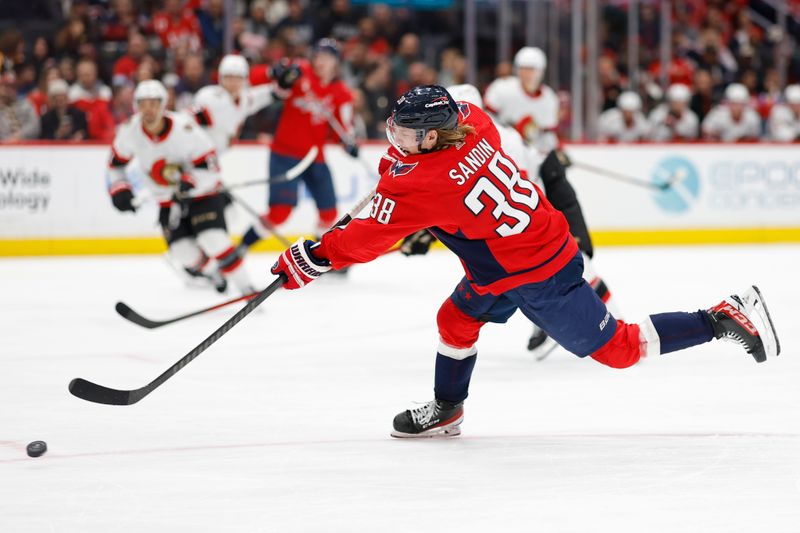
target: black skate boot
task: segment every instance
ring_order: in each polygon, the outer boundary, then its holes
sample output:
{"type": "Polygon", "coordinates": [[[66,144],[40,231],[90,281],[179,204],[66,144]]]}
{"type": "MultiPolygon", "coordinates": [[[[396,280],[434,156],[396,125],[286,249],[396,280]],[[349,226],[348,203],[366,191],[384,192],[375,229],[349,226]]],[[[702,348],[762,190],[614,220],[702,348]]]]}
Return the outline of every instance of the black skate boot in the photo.
{"type": "Polygon", "coordinates": [[[528,342],[527,349],[532,352],[537,361],[542,361],[559,345],[551,338],[540,328],[534,324],[534,330],[528,342]]]}
{"type": "Polygon", "coordinates": [[[412,410],[407,410],[399,414],[394,418],[391,436],[399,438],[423,438],[456,436],[461,434],[460,425],[463,420],[463,402],[452,403],[441,400],[434,400],[412,410]]]}
{"type": "Polygon", "coordinates": [[[766,361],[768,356],[777,356],[780,352],[780,344],[764,299],[759,290],[756,286],[752,286],[740,295],[732,295],[708,311],[716,338],[735,342],[739,344],[760,363],[766,361]]]}

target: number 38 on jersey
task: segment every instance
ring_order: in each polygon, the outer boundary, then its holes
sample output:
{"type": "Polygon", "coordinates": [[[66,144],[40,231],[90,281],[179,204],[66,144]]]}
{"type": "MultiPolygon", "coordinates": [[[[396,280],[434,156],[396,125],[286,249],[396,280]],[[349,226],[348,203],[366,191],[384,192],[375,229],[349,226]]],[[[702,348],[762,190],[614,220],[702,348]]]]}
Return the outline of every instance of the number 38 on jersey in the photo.
{"type": "Polygon", "coordinates": [[[513,162],[498,151],[494,155],[487,165],[490,174],[479,177],[464,199],[464,203],[473,214],[478,215],[486,208],[494,206],[491,213],[494,219],[503,222],[495,228],[496,233],[502,237],[514,235],[521,233],[529,226],[533,212],[538,207],[539,197],[533,184],[522,178],[516,166],[513,162]]]}

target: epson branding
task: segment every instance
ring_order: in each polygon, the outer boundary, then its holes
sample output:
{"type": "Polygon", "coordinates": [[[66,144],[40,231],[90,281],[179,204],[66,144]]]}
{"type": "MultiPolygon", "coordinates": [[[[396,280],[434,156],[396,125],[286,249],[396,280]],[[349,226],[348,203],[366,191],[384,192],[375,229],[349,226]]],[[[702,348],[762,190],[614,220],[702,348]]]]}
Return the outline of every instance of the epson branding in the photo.
{"type": "Polygon", "coordinates": [[[762,208],[767,209],[796,209],[800,207],[800,160],[792,160],[782,161],[774,159],[761,161],[754,160],[736,161],[715,161],[709,167],[708,179],[712,192],[708,198],[709,206],[716,209],[762,208]]]}

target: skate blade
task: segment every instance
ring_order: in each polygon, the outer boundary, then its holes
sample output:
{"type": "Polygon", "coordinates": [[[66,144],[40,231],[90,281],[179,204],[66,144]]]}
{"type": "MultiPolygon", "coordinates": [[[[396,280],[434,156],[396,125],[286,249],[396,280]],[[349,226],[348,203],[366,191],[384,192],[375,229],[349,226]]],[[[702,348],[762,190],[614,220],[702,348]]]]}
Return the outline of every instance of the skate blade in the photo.
{"type": "Polygon", "coordinates": [[[447,438],[459,436],[462,433],[459,426],[427,431],[419,434],[413,434],[400,432],[393,430],[390,434],[391,437],[398,438],[418,439],[433,438],[447,438]]]}
{"type": "Polygon", "coordinates": [[[757,286],[754,285],[743,294],[744,303],[749,315],[758,319],[753,322],[762,339],[767,356],[778,356],[781,350],[780,343],[765,300],[757,286]]]}
{"type": "Polygon", "coordinates": [[[446,438],[459,436],[461,433],[460,425],[463,421],[463,416],[456,421],[445,426],[433,428],[417,434],[406,433],[394,430],[390,433],[391,436],[397,438],[446,438]]]}

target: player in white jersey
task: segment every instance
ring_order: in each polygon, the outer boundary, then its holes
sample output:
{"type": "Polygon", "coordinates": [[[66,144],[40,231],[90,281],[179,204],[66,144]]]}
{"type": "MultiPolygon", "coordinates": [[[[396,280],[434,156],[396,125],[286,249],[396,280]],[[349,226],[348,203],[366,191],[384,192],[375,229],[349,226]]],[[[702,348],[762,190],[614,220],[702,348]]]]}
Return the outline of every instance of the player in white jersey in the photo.
{"type": "Polygon", "coordinates": [[[683,141],[697,140],[699,133],[699,120],[696,114],[688,107],[691,97],[691,93],[689,87],[683,84],[672,84],[667,91],[667,102],[659,105],[649,115],[650,128],[649,139],[656,142],[683,141]]]}
{"type": "Polygon", "coordinates": [[[775,141],[782,142],[796,142],[800,141],[800,85],[794,84],[786,87],[784,95],[785,97],[785,103],[774,105],[771,111],[768,122],[768,130],[770,138],[775,141]]]}
{"type": "MultiPolygon", "coordinates": [[[[566,179],[565,167],[561,163],[555,151],[551,151],[543,160],[540,153],[525,146],[519,133],[513,128],[501,125],[495,116],[490,117],[498,129],[503,150],[517,165],[522,175],[544,191],[549,201],[565,215],[584,258],[584,277],[604,302],[610,304],[611,294],[604,282],[595,272],[590,259],[593,254],[592,243],[574,190],[566,179]]],[[[400,249],[404,255],[425,255],[435,239],[427,230],[421,230],[405,238],[400,249]]],[[[547,356],[557,345],[542,329],[534,324],[534,330],[527,347],[540,360],[547,356]]],[[[480,108],[484,107],[478,89],[467,83],[446,88],[454,100],[467,102],[480,108]]]]}
{"type": "Polygon", "coordinates": [[[232,141],[238,137],[242,126],[247,117],[256,113],[273,102],[273,93],[276,89],[274,84],[251,86],[247,85],[249,74],[249,65],[244,57],[233,54],[224,56],[218,68],[219,85],[206,86],[196,94],[192,110],[195,120],[212,138],[218,155],[224,153],[229,147],[232,141]]]}
{"type": "Polygon", "coordinates": [[[648,123],[642,112],[642,103],[639,95],[631,91],[623,91],[617,99],[617,106],[600,114],[598,121],[598,132],[599,140],[606,142],[639,142],[646,139],[648,132],[648,123]]]}
{"type": "Polygon", "coordinates": [[[752,141],[758,140],[761,132],[761,121],[759,115],[750,105],[750,96],[746,87],[738,83],[732,83],[725,90],[725,103],[712,108],[702,123],[703,138],[707,140],[727,142],[752,141]]]}
{"type": "Polygon", "coordinates": [[[486,110],[494,114],[499,122],[515,128],[527,143],[543,153],[547,153],[558,147],[558,140],[556,132],[559,121],[559,100],[555,91],[541,81],[547,64],[547,58],[540,48],[524,47],[514,56],[514,65],[517,75],[498,79],[491,83],[486,91],[484,99],[486,110]]]}
{"type": "Polygon", "coordinates": [[[160,81],[148,80],[140,83],[135,89],[134,100],[138,112],[119,128],[113,142],[108,172],[109,190],[114,207],[121,211],[136,211],[132,187],[125,175],[125,167],[133,158],[146,178],[145,185],[160,206],[159,221],[172,256],[193,276],[204,276],[213,280],[218,290],[225,291],[226,279],[230,279],[242,293],[253,293],[253,288],[242,265],[242,260],[228,235],[224,216],[225,198],[220,194],[221,180],[216,152],[209,136],[186,115],[166,111],[167,93],[160,81]]]}

